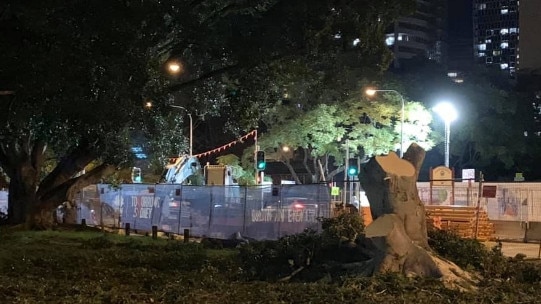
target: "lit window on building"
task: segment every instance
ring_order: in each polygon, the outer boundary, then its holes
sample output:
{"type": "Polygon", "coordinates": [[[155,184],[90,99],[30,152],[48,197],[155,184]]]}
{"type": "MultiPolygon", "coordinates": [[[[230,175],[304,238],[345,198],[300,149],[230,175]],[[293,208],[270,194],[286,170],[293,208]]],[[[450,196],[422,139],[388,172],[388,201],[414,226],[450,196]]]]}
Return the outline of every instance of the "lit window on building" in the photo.
{"type": "Polygon", "coordinates": [[[509,28],[509,33],[518,33],[518,29],[515,27],[511,28],[509,28]]]}
{"type": "Polygon", "coordinates": [[[494,50],[493,52],[493,56],[497,56],[501,55],[501,50],[494,50]]]}
{"type": "Polygon", "coordinates": [[[481,10],[485,10],[486,8],[486,3],[481,3],[479,4],[478,5],[478,9],[481,10]]]}
{"type": "Polygon", "coordinates": [[[508,68],[509,67],[507,63],[501,63],[500,65],[500,69],[502,69],[503,70],[508,68]]]}
{"type": "Polygon", "coordinates": [[[507,42],[502,42],[500,45],[501,48],[504,49],[508,48],[509,47],[509,43],[507,42]]]}
{"type": "Polygon", "coordinates": [[[486,44],[479,44],[478,46],[478,50],[485,51],[486,49],[486,44]]]}
{"type": "Polygon", "coordinates": [[[507,9],[501,9],[501,14],[508,14],[509,12],[509,10],[507,9]]]}
{"type": "Polygon", "coordinates": [[[447,73],[448,77],[449,77],[453,78],[458,76],[458,73],[456,72],[449,72],[447,73]]]}
{"type": "Polygon", "coordinates": [[[340,39],[342,37],[340,31],[338,34],[337,32],[334,36],[335,39],[340,39]]]}
{"type": "Polygon", "coordinates": [[[354,45],[352,46],[356,46],[360,43],[360,39],[358,38],[357,38],[355,39],[354,39],[352,44],[354,45]]]}
{"type": "Polygon", "coordinates": [[[486,38],[485,43],[491,43],[492,42],[491,39],[487,39],[486,38]]]}
{"type": "Polygon", "coordinates": [[[409,37],[408,34],[400,33],[399,33],[397,38],[399,42],[400,41],[409,41],[409,37]]]}
{"type": "Polygon", "coordinates": [[[483,52],[478,52],[477,55],[479,57],[483,57],[487,55],[483,52]]]}
{"type": "Polygon", "coordinates": [[[503,35],[507,34],[509,33],[509,29],[505,28],[501,28],[503,29],[500,29],[500,34],[503,35]]]}

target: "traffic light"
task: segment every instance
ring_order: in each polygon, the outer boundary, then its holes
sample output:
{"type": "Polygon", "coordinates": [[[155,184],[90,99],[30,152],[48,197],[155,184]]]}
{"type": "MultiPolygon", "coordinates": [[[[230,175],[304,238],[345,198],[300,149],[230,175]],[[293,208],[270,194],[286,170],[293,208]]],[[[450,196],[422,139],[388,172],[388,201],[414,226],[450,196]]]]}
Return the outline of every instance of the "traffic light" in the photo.
{"type": "Polygon", "coordinates": [[[347,173],[350,176],[357,176],[359,172],[358,167],[357,160],[356,158],[352,158],[348,160],[347,173]]]}
{"type": "Polygon", "coordinates": [[[257,151],[256,154],[256,169],[260,171],[261,171],[265,170],[266,166],[265,156],[265,152],[263,151],[257,151]]]}
{"type": "Polygon", "coordinates": [[[142,183],[142,174],[141,169],[137,167],[133,167],[132,169],[131,180],[132,178],[132,183],[142,183]]]}

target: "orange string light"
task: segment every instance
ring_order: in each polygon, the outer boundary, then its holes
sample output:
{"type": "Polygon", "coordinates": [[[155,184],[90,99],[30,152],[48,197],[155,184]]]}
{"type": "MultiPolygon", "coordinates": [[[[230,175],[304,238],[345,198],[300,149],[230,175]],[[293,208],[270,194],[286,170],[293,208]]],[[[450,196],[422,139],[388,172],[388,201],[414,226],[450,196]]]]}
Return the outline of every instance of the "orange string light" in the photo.
{"type": "Polygon", "coordinates": [[[238,143],[243,142],[243,140],[247,139],[251,136],[257,136],[257,130],[253,130],[245,135],[231,142],[217,148],[201,153],[192,156],[197,157],[198,157],[210,155],[221,151],[233,146],[234,145],[238,143]]]}

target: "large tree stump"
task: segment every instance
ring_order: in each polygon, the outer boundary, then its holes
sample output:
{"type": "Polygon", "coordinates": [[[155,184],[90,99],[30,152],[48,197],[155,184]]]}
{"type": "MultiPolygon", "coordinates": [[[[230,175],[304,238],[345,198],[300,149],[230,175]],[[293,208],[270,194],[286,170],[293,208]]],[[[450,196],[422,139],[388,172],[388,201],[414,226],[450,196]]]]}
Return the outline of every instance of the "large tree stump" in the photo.
{"type": "Polygon", "coordinates": [[[417,276],[442,278],[446,281],[460,282],[459,286],[469,285],[473,281],[470,275],[464,272],[457,266],[434,255],[428,244],[425,208],[419,197],[416,184],[421,166],[425,156],[425,150],[416,144],[412,144],[401,160],[393,151],[387,155],[373,157],[366,165],[360,174],[360,181],[370,203],[371,212],[374,221],[366,227],[364,237],[359,240],[359,248],[364,254],[369,256],[370,260],[361,264],[363,273],[371,275],[375,273],[396,272],[409,276],[417,276]]]}

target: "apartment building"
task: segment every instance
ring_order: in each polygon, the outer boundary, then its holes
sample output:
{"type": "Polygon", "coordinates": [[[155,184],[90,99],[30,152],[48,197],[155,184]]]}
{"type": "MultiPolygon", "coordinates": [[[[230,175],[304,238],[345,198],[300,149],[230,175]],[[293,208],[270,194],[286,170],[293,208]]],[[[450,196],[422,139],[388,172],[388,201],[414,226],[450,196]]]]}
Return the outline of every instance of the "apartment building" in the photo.
{"type": "Polygon", "coordinates": [[[445,37],[446,11],[446,0],[417,0],[417,10],[413,15],[401,18],[394,23],[394,25],[385,38],[385,44],[392,49],[394,56],[393,67],[399,68],[403,60],[414,58],[418,56],[430,59],[442,63],[445,61],[446,51],[445,37]]]}

